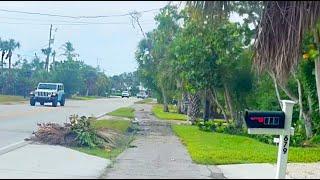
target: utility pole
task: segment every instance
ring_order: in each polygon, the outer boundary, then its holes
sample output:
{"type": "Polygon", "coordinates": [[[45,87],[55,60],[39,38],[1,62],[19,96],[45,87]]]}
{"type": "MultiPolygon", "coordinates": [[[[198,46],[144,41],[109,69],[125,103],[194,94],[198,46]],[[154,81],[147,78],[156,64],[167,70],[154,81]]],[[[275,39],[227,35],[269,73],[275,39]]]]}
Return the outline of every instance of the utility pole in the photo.
{"type": "Polygon", "coordinates": [[[52,24],[50,25],[49,40],[48,49],[46,61],[45,67],[48,72],[49,70],[49,57],[51,53],[51,48],[50,50],[51,46],[51,42],[52,38],[51,40],[52,28],[52,24]]]}

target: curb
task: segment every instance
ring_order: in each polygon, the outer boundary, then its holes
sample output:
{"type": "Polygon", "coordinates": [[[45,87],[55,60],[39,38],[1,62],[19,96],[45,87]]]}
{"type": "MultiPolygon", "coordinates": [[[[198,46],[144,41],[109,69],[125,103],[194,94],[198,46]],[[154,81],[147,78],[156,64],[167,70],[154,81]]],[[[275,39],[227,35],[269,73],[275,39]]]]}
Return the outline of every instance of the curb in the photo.
{"type": "Polygon", "coordinates": [[[108,113],[104,113],[95,117],[98,119],[106,115],[108,113]]]}
{"type": "Polygon", "coordinates": [[[19,141],[19,142],[11,144],[7,146],[0,148],[0,155],[2,155],[15,150],[22,147],[27,145],[31,143],[33,141],[19,141]]]}

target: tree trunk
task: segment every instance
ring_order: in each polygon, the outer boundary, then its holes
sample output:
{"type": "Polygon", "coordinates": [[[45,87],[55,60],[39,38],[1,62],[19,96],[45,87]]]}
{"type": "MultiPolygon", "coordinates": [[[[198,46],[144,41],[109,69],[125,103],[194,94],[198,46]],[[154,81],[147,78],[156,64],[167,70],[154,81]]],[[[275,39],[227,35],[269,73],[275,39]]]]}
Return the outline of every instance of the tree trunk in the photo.
{"type": "Polygon", "coordinates": [[[179,98],[178,97],[177,108],[177,113],[179,114],[183,114],[182,106],[181,103],[182,105],[182,100],[179,98]]]}
{"type": "Polygon", "coordinates": [[[196,120],[197,116],[198,118],[199,111],[200,101],[198,93],[194,94],[189,94],[189,98],[188,115],[188,121],[192,123],[193,124],[195,124],[196,120]]]}
{"type": "Polygon", "coordinates": [[[182,98],[181,109],[183,114],[187,114],[188,110],[188,105],[185,104],[185,103],[188,99],[188,94],[184,92],[182,94],[182,98]]]}
{"type": "Polygon", "coordinates": [[[49,68],[48,67],[49,62],[48,64],[49,60],[49,57],[47,56],[45,63],[45,69],[48,73],[49,68]]]}
{"type": "Polygon", "coordinates": [[[5,51],[2,51],[1,58],[1,68],[3,72],[4,66],[4,61],[5,51]]]}
{"type": "MultiPolygon", "coordinates": [[[[303,104],[301,104],[299,103],[299,108],[302,109],[302,114],[306,131],[306,134],[307,138],[311,138],[313,136],[312,131],[312,125],[311,120],[312,122],[310,110],[308,112],[305,108],[304,110],[303,104]]],[[[282,85],[281,87],[284,92],[293,100],[297,102],[299,102],[299,99],[300,98],[298,98],[289,91],[286,86],[282,85]]]]}
{"type": "Polygon", "coordinates": [[[54,70],[55,62],[55,53],[53,56],[52,69],[53,70],[54,70]]]}
{"type": "Polygon", "coordinates": [[[300,101],[299,100],[296,96],[291,93],[289,89],[286,89],[288,88],[284,85],[280,85],[281,88],[286,94],[290,99],[296,102],[300,101]]]}
{"type": "Polygon", "coordinates": [[[163,112],[169,112],[168,104],[167,99],[167,97],[165,93],[164,88],[161,88],[163,99],[163,112]]]}
{"type": "Polygon", "coordinates": [[[302,99],[302,91],[301,87],[302,89],[301,84],[299,80],[299,78],[298,80],[294,74],[294,77],[297,83],[298,87],[298,93],[299,107],[300,105],[299,112],[299,120],[303,119],[302,118],[303,111],[302,106],[303,108],[302,99]]]}
{"type": "Polygon", "coordinates": [[[280,108],[282,109],[281,97],[280,96],[278,85],[276,78],[274,74],[269,72],[269,74],[273,80],[275,88],[276,94],[280,108]]]}
{"type": "Polygon", "coordinates": [[[306,135],[308,139],[312,137],[313,135],[312,128],[312,124],[311,120],[312,121],[311,117],[312,109],[312,104],[310,95],[308,95],[308,99],[309,111],[308,113],[304,113],[305,125],[306,135]]]}
{"type": "Polygon", "coordinates": [[[228,122],[229,122],[229,120],[223,107],[222,106],[219,102],[217,96],[217,94],[216,90],[214,90],[210,93],[211,95],[211,97],[220,110],[221,110],[225,120],[228,122]]]}
{"type": "Polygon", "coordinates": [[[87,88],[86,92],[86,96],[89,96],[89,88],[87,88]]]}
{"type": "MultiPolygon", "coordinates": [[[[11,65],[11,59],[12,55],[13,54],[9,55],[9,71],[10,73],[11,65]]],[[[9,51],[9,53],[10,53],[10,52],[9,51]]]]}
{"type": "Polygon", "coordinates": [[[229,91],[228,87],[224,84],[225,94],[227,103],[229,108],[230,114],[231,119],[234,120],[235,120],[235,114],[233,110],[233,106],[231,97],[229,91]]]}
{"type": "Polygon", "coordinates": [[[203,117],[204,121],[208,121],[209,119],[209,112],[210,114],[209,110],[210,106],[210,102],[208,96],[208,90],[205,90],[204,97],[204,110],[203,117]]]}
{"type": "MultiPolygon", "coordinates": [[[[183,102],[183,95],[182,98],[178,98],[177,107],[177,111],[179,114],[183,114],[183,104],[182,106],[183,102]]],[[[180,80],[177,79],[176,81],[177,85],[177,88],[180,89],[182,88],[182,84],[180,80]]]]}
{"type": "MultiPolygon", "coordinates": [[[[319,108],[318,110],[320,115],[320,78],[319,80],[320,76],[320,56],[318,56],[315,60],[315,73],[316,85],[318,101],[319,108]]],[[[318,50],[320,49],[320,45],[318,33],[317,29],[315,29],[313,33],[314,37],[314,41],[316,44],[318,50]]]]}
{"type": "MultiPolygon", "coordinates": [[[[319,108],[320,106],[320,56],[318,56],[315,60],[315,73],[316,85],[317,93],[319,108]]],[[[320,107],[319,109],[319,115],[320,113],[320,107]]]]}

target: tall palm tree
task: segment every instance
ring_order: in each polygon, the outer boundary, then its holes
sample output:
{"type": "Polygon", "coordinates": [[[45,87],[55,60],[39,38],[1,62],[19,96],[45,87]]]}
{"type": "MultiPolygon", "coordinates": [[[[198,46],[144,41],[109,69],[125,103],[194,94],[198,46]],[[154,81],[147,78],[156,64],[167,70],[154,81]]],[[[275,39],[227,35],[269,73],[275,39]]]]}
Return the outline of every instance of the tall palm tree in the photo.
{"type": "Polygon", "coordinates": [[[1,55],[1,67],[3,71],[4,65],[4,57],[8,48],[8,41],[4,41],[0,40],[0,43],[1,47],[0,45],[1,55]]]}
{"type": "Polygon", "coordinates": [[[71,42],[67,41],[69,42],[66,42],[66,43],[62,45],[62,49],[64,50],[64,53],[60,55],[66,56],[67,58],[67,60],[73,60],[73,58],[75,58],[79,56],[76,52],[75,54],[75,50],[71,42]]]}
{"type": "Polygon", "coordinates": [[[8,42],[7,46],[7,50],[8,52],[6,58],[7,59],[9,59],[9,71],[11,68],[11,62],[12,54],[15,49],[20,48],[20,43],[14,40],[15,39],[10,39],[8,42]]]}
{"type": "Polygon", "coordinates": [[[42,53],[46,55],[47,59],[46,58],[45,67],[46,71],[49,71],[49,57],[51,53],[52,49],[50,48],[43,48],[45,49],[41,49],[42,53]]]}
{"type": "Polygon", "coordinates": [[[52,63],[52,69],[54,69],[55,63],[55,61],[56,51],[54,50],[51,55],[52,55],[53,60],[52,63]]]}

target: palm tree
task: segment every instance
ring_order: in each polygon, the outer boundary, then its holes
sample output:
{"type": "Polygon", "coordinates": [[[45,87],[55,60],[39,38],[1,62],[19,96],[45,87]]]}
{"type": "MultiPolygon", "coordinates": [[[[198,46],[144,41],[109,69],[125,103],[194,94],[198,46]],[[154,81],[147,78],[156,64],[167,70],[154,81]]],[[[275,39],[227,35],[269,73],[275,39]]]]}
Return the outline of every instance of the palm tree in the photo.
{"type": "Polygon", "coordinates": [[[4,64],[4,57],[8,48],[8,41],[4,41],[0,40],[0,44],[1,58],[1,66],[3,72],[4,64]]]}
{"type": "Polygon", "coordinates": [[[64,50],[64,53],[60,55],[66,56],[67,58],[67,60],[74,60],[72,59],[79,56],[78,54],[74,52],[75,50],[71,42],[67,41],[69,42],[66,42],[66,43],[62,45],[62,49],[64,50]]]}
{"type": "Polygon", "coordinates": [[[11,68],[11,60],[13,51],[17,48],[20,48],[20,43],[15,41],[14,39],[10,39],[8,42],[7,46],[7,50],[8,52],[6,58],[7,59],[9,59],[9,71],[11,68]]]}
{"type": "Polygon", "coordinates": [[[55,61],[56,52],[55,49],[52,53],[52,59],[53,57],[52,65],[52,69],[54,69],[55,61]]]}
{"type": "Polygon", "coordinates": [[[199,92],[194,93],[196,94],[189,93],[188,95],[190,96],[188,97],[189,103],[188,111],[187,113],[188,117],[188,121],[192,123],[193,124],[197,123],[196,122],[196,118],[198,117],[200,110],[200,104],[201,104],[200,100],[200,96],[199,92]]]}
{"type": "Polygon", "coordinates": [[[50,48],[44,48],[46,49],[41,49],[42,53],[45,54],[47,58],[45,64],[45,68],[47,72],[49,69],[49,57],[51,53],[52,49],[50,48]]]}

